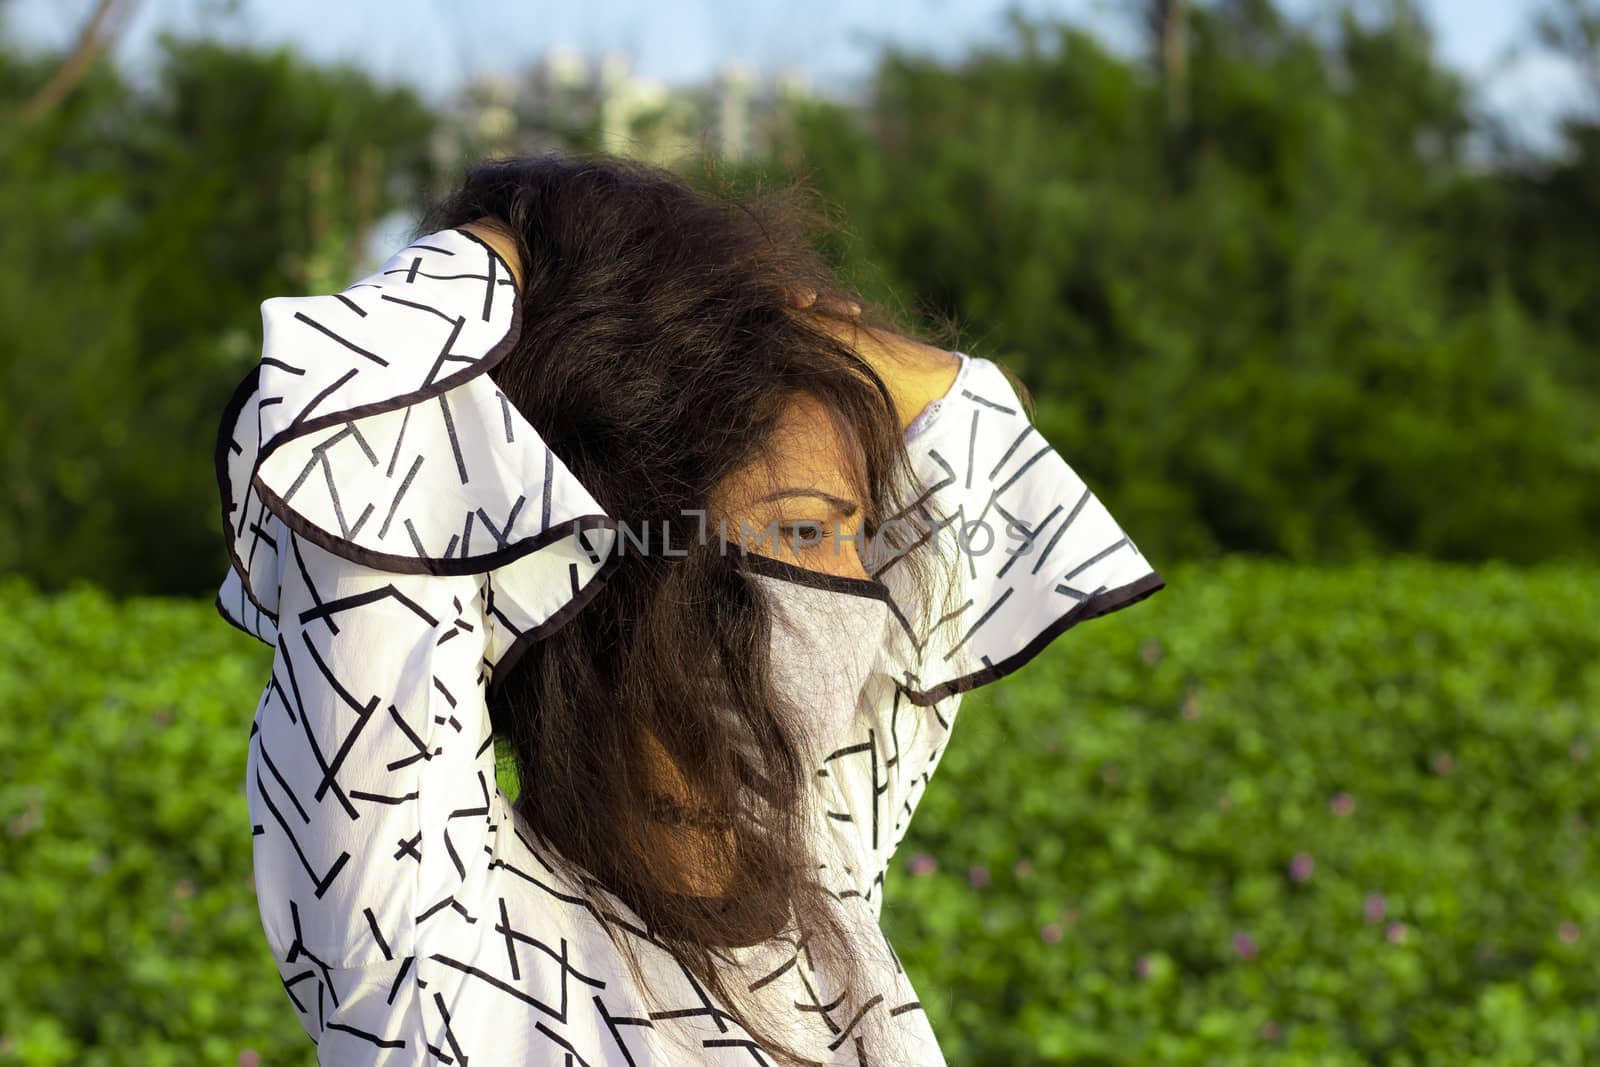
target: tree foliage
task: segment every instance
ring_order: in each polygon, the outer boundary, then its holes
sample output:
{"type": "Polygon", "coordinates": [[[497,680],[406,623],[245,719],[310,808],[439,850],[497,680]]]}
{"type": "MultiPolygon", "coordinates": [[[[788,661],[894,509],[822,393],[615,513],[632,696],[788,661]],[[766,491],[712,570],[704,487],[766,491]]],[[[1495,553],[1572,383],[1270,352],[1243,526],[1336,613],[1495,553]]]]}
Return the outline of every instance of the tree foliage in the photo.
{"type": "MultiPolygon", "coordinates": [[[[166,37],[155,89],[140,92],[102,64],[40,122],[0,122],[0,317],[7,325],[0,345],[0,569],[27,572],[53,588],[77,575],[122,592],[212,592],[225,565],[211,457],[219,414],[229,392],[260,353],[259,302],[272,295],[340,288],[350,280],[366,229],[376,218],[411,199],[427,171],[426,139],[435,122],[409,89],[381,88],[354,70],[312,68],[286,50],[259,52],[166,37]]],[[[0,54],[0,94],[12,104],[48,78],[49,59],[22,60],[0,54]]]]}
{"type": "Polygon", "coordinates": [[[1408,3],[1375,20],[1346,13],[1330,34],[1288,19],[1268,0],[1236,0],[1189,9],[1183,107],[1172,107],[1168,65],[1119,56],[1074,24],[1013,20],[1014,40],[952,66],[910,54],[887,54],[869,107],[816,106],[802,125],[802,143],[779,161],[843,203],[857,238],[837,254],[885,292],[909,291],[927,312],[963,321],[972,351],[1009,361],[1041,396],[1041,427],[1146,537],[1155,558],[1246,551],[1308,560],[1402,550],[1455,559],[1533,560],[1592,554],[1600,507],[1597,266],[1593,231],[1600,218],[1591,126],[1568,125],[1574,157],[1529,168],[1487,168],[1471,149],[1482,122],[1469,86],[1439,61],[1426,25],[1408,3]]]}
{"type": "MultiPolygon", "coordinates": [[[[1287,17],[1273,0],[1154,1],[1141,7],[1149,54],[1125,56],[1076,24],[1010,15],[1011,39],[951,62],[886,50],[865,105],[806,104],[774,157],[743,168],[752,182],[803,175],[839,207],[847,236],[828,251],[865,292],[962,325],[965,349],[1014,366],[1039,397],[1040,426],[1159,560],[1241,551],[1320,561],[1391,552],[1522,562],[1594,556],[1600,496],[1600,118],[1578,111],[1563,126],[1558,151],[1539,155],[1510,144],[1462,76],[1443,65],[1413,0],[1393,0],[1312,24],[1287,17]]],[[[216,421],[227,392],[260,351],[259,301],[273,295],[333,291],[353,280],[368,227],[438,184],[441,124],[408,89],[384,87],[349,69],[312,67],[289,54],[167,38],[155,90],[140,90],[98,65],[38,123],[15,122],[14,109],[50,80],[52,59],[0,55],[0,152],[0,312],[10,327],[0,345],[0,570],[19,570],[51,588],[78,574],[121,592],[211,593],[225,565],[209,464],[216,421]]],[[[1533,32],[1591,73],[1599,3],[1547,0],[1533,32]]]]}

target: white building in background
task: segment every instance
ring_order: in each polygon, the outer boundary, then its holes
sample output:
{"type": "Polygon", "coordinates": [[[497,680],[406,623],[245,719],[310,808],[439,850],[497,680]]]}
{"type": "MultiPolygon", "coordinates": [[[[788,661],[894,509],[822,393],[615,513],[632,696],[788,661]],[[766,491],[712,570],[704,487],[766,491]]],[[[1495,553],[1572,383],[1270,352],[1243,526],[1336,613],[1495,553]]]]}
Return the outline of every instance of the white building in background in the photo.
{"type": "Polygon", "coordinates": [[[756,72],[748,64],[731,60],[720,67],[713,82],[712,95],[712,126],[717,152],[725,158],[738,159],[748,154],[751,148],[751,99],[756,86],[756,72]]]}
{"type": "Polygon", "coordinates": [[[528,69],[516,75],[486,74],[468,82],[448,108],[454,119],[435,145],[441,159],[536,153],[549,150],[596,148],[664,165],[705,150],[731,161],[765,153],[780,134],[787,109],[812,93],[805,72],[791,66],[766,79],[750,65],[736,61],[725,62],[706,84],[675,88],[656,80],[637,77],[627,56],[612,52],[593,60],[579,53],[565,49],[548,51],[528,69]]]}

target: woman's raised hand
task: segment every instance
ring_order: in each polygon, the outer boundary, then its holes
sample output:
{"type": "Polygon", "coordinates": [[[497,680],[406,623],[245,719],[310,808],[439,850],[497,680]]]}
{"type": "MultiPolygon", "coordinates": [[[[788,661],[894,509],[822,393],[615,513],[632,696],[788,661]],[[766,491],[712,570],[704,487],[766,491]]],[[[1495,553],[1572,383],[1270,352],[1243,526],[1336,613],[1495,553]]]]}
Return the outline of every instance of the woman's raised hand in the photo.
{"type": "Polygon", "coordinates": [[[520,294],[522,286],[522,269],[516,243],[497,220],[488,215],[458,228],[472,233],[483,240],[506,261],[512,272],[513,280],[520,294]]]}
{"type": "Polygon", "coordinates": [[[790,306],[798,310],[815,312],[818,321],[828,333],[852,346],[888,384],[903,430],[933,401],[947,394],[960,367],[960,358],[953,353],[883,329],[876,329],[860,322],[861,305],[853,301],[819,300],[815,290],[804,288],[786,292],[790,306]]]}

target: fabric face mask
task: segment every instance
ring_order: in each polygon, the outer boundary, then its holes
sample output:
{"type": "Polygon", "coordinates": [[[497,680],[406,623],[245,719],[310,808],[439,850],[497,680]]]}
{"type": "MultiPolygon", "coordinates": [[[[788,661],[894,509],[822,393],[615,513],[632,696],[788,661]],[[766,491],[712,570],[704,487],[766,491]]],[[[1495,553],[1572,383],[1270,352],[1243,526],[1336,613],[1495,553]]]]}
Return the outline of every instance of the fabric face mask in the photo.
{"type": "Polygon", "coordinates": [[[857,711],[857,703],[883,648],[890,623],[889,593],[880,582],[827,574],[764,557],[752,564],[749,577],[764,589],[772,606],[769,648],[773,681],[783,695],[804,710],[808,733],[816,746],[815,759],[819,762],[837,746],[833,743],[847,731],[857,711]]]}

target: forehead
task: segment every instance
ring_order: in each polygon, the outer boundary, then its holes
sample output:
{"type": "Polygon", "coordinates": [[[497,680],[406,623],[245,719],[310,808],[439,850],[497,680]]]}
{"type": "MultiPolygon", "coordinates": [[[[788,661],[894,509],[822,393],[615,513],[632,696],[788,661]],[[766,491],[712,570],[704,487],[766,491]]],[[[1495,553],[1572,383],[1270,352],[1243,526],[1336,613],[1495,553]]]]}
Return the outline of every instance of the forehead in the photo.
{"type": "Polygon", "coordinates": [[[847,424],[835,418],[821,401],[803,392],[792,397],[783,410],[764,453],[729,478],[729,491],[749,497],[782,486],[813,487],[850,500],[860,500],[864,462],[860,442],[847,424]]]}

